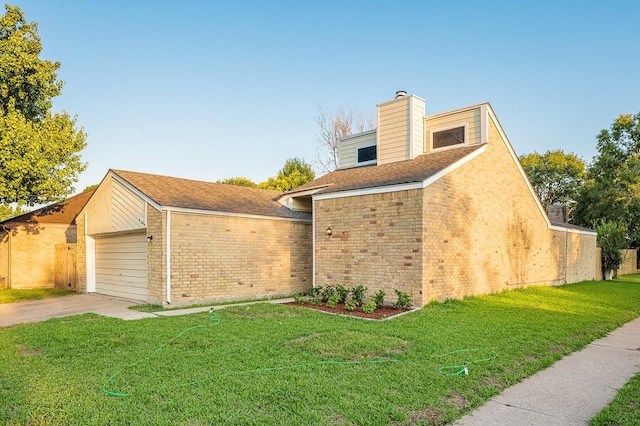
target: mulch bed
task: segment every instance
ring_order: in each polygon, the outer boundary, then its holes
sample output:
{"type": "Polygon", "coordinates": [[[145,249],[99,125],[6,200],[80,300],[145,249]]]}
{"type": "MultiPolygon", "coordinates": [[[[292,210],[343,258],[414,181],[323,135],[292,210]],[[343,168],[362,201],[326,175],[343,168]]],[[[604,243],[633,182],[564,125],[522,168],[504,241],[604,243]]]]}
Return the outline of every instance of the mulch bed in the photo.
{"type": "Polygon", "coordinates": [[[344,304],[339,303],[336,308],[332,308],[328,307],[323,304],[319,305],[315,305],[308,303],[303,304],[296,302],[288,302],[287,305],[297,306],[301,307],[314,309],[335,314],[349,316],[353,316],[370,319],[381,320],[389,318],[412,310],[412,309],[403,310],[401,309],[396,309],[390,306],[385,306],[378,308],[372,313],[370,314],[362,312],[359,307],[354,311],[349,311],[344,308],[344,304]]]}

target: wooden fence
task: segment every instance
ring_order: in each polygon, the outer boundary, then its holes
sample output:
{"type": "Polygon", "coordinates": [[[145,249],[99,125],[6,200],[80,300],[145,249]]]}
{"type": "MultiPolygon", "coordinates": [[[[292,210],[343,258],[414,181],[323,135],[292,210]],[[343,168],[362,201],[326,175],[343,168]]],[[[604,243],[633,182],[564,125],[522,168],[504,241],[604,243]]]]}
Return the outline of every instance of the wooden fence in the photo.
{"type": "Polygon", "coordinates": [[[62,243],[55,245],[55,257],[54,280],[54,287],[56,288],[77,291],[77,267],[76,244],[62,243]]]}

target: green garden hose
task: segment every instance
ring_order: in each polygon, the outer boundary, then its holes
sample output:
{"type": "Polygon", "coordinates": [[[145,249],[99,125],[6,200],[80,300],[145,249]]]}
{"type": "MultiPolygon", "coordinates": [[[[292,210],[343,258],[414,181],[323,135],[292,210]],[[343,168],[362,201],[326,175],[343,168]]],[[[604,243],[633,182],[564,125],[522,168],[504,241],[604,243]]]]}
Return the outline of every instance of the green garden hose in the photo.
{"type": "MultiPolygon", "coordinates": [[[[209,311],[213,314],[210,318],[212,323],[190,327],[182,331],[174,337],[154,350],[152,354],[146,357],[136,361],[126,366],[112,374],[104,384],[102,389],[107,395],[119,397],[127,397],[132,394],[112,391],[107,388],[110,382],[126,370],[144,362],[150,359],[152,355],[160,351],[177,339],[191,330],[220,325],[220,320],[214,311],[209,311]]],[[[374,360],[356,361],[321,361],[313,363],[298,364],[287,366],[266,368],[227,373],[218,377],[226,377],[238,375],[244,375],[286,370],[290,369],[301,368],[323,365],[347,365],[366,364],[400,362],[396,359],[372,359],[374,360]]],[[[179,386],[186,386],[199,384],[214,380],[214,378],[206,378],[204,379],[185,383],[179,386]]]]}
{"type": "MultiPolygon", "coordinates": [[[[452,365],[440,367],[438,371],[449,376],[455,376],[463,374],[468,374],[468,367],[472,364],[491,361],[497,357],[497,353],[491,350],[492,356],[485,358],[481,358],[469,361],[465,361],[462,365],[452,365]],[[453,372],[447,373],[445,372],[449,370],[456,370],[453,372]]],[[[463,349],[441,354],[437,355],[434,355],[434,358],[443,358],[454,354],[475,352],[479,351],[478,347],[473,349],[463,349]]]]}

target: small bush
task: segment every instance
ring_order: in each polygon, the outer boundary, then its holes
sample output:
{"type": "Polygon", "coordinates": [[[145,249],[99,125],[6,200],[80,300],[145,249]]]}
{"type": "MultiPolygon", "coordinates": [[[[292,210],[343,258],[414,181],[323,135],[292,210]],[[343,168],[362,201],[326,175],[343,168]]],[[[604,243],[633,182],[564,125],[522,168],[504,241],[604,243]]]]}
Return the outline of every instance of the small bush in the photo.
{"type": "Polygon", "coordinates": [[[295,302],[302,304],[305,304],[309,302],[309,298],[307,295],[303,294],[297,294],[293,296],[295,302]]]}
{"type": "Polygon", "coordinates": [[[367,303],[362,305],[361,308],[361,310],[365,313],[371,314],[372,313],[377,309],[377,305],[375,301],[373,300],[372,300],[367,303]]]}
{"type": "Polygon", "coordinates": [[[365,294],[367,288],[362,285],[358,285],[358,286],[352,288],[351,291],[351,295],[352,299],[356,304],[357,305],[362,305],[365,294]]]}
{"type": "Polygon", "coordinates": [[[397,301],[392,305],[396,309],[408,309],[412,307],[413,306],[413,302],[411,297],[410,297],[408,293],[402,291],[397,289],[394,289],[395,292],[397,296],[397,301]]]}
{"type": "Polygon", "coordinates": [[[311,298],[317,298],[321,297],[322,291],[323,290],[319,287],[314,287],[308,292],[308,296],[311,298]]]}
{"type": "Polygon", "coordinates": [[[333,296],[336,294],[336,290],[332,287],[328,285],[322,290],[322,300],[326,302],[327,301],[333,296]]]}
{"type": "Polygon", "coordinates": [[[349,292],[345,287],[341,285],[337,285],[336,288],[336,294],[338,295],[340,303],[341,302],[345,302],[347,299],[349,292]]]}
{"type": "Polygon", "coordinates": [[[384,290],[385,289],[379,289],[375,294],[372,298],[372,299],[375,303],[377,308],[381,308],[383,306],[384,302],[384,297],[386,294],[384,290]]]}
{"type": "Polygon", "coordinates": [[[357,304],[352,300],[347,300],[344,302],[344,306],[347,311],[355,311],[357,307],[357,304]]]}
{"type": "Polygon", "coordinates": [[[336,308],[338,303],[340,302],[339,297],[337,294],[334,294],[330,296],[326,302],[326,306],[330,308],[336,308]]]}

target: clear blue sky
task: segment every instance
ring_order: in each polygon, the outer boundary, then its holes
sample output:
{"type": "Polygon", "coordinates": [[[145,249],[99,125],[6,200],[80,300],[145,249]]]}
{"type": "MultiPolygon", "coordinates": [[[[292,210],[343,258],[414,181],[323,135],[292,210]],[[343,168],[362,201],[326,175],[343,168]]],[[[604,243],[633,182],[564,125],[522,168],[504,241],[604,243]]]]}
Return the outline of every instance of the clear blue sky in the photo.
{"type": "Polygon", "coordinates": [[[318,108],[355,108],[374,113],[376,104],[392,99],[398,89],[426,98],[428,115],[489,100],[518,155],[557,148],[580,155],[589,162],[596,153],[595,136],[620,114],[640,112],[640,23],[640,1],[625,1],[360,1],[120,1],[25,0],[13,2],[24,10],[28,21],[37,21],[44,48],[41,58],[62,62],[58,77],[66,82],[61,96],[54,100],[54,109],[73,113],[90,136],[82,158],[90,164],[76,186],[80,190],[99,181],[112,168],[213,181],[226,177],[243,176],[258,182],[276,174],[288,157],[301,157],[310,162],[315,159],[318,108]]]}

